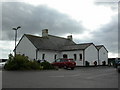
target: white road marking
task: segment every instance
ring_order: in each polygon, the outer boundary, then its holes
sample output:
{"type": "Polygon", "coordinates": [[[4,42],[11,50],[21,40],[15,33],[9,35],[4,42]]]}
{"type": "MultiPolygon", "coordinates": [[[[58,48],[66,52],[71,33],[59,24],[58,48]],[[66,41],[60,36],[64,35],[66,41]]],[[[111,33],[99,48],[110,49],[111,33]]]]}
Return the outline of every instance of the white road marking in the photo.
{"type": "Polygon", "coordinates": [[[77,77],[81,75],[79,74],[76,74],[72,75],[68,75],[68,77],[77,77]]]}
{"type": "MultiPolygon", "coordinates": [[[[75,74],[71,75],[61,75],[51,76],[47,76],[50,77],[55,78],[53,77],[58,78],[71,77],[79,77],[81,75],[79,74],[75,74]]],[[[105,74],[94,75],[92,76],[86,77],[86,79],[91,79],[100,77],[107,76],[115,73],[107,73],[105,74]]]]}
{"type": "Polygon", "coordinates": [[[58,75],[54,76],[48,76],[51,77],[77,77],[81,75],[79,74],[75,74],[73,75],[68,75],[64,76],[66,75],[62,75],[56,76],[58,75]]]}
{"type": "Polygon", "coordinates": [[[109,73],[109,74],[107,73],[105,74],[103,74],[91,76],[87,77],[87,79],[91,79],[96,78],[103,76],[109,76],[109,75],[114,73],[109,73]]]}
{"type": "Polygon", "coordinates": [[[62,75],[63,76],[48,76],[51,77],[66,77],[62,75]]]}

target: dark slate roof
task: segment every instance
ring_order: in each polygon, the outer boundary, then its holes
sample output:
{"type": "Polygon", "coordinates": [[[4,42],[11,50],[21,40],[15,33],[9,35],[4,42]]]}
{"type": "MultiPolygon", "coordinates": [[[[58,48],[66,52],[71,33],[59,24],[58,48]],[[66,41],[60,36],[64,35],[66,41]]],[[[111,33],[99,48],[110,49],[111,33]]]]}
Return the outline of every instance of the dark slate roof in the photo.
{"type": "Polygon", "coordinates": [[[98,50],[102,48],[100,47],[103,47],[103,45],[97,45],[96,47],[98,50]]]}
{"type": "Polygon", "coordinates": [[[62,47],[61,50],[65,51],[74,50],[84,50],[92,44],[94,43],[81,43],[83,44],[70,45],[62,47]]]}
{"type": "Polygon", "coordinates": [[[96,45],[96,47],[99,51],[103,46],[107,52],[109,51],[104,47],[104,45],[96,45]]]}
{"type": "Polygon", "coordinates": [[[46,37],[41,37],[27,34],[24,35],[32,42],[32,43],[37,49],[46,50],[60,50],[61,47],[68,45],[75,45],[76,43],[72,41],[65,38],[63,38],[55,36],[49,35],[46,37]]]}

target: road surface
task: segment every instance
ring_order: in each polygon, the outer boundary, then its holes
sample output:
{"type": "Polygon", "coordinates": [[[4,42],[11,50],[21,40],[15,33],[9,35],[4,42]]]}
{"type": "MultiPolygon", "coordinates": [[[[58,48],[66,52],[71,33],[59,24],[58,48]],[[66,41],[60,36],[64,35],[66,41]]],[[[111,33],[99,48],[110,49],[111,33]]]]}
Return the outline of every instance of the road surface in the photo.
{"type": "Polygon", "coordinates": [[[118,88],[118,73],[115,68],[111,67],[79,67],[74,70],[67,70],[61,69],[57,71],[58,70],[34,71],[3,71],[2,74],[2,87],[5,88],[118,88]]]}

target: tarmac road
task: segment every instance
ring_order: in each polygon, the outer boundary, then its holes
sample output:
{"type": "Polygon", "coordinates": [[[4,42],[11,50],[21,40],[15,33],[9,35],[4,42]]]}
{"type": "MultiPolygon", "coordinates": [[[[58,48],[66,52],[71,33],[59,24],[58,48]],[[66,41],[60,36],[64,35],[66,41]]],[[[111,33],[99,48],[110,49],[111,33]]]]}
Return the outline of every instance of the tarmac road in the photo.
{"type": "Polygon", "coordinates": [[[2,74],[2,87],[5,88],[118,88],[118,71],[117,73],[116,68],[110,67],[78,67],[74,69],[76,70],[67,70],[61,69],[57,71],[58,70],[34,71],[3,71],[2,74]]]}

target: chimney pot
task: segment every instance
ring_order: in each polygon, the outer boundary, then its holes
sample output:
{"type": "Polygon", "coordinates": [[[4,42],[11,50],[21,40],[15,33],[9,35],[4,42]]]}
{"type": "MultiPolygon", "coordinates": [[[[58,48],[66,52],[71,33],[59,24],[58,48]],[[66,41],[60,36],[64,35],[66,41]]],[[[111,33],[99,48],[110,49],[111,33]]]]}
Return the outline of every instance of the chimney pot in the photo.
{"type": "Polygon", "coordinates": [[[70,35],[68,36],[67,37],[68,40],[72,40],[72,35],[70,35]]]}
{"type": "Polygon", "coordinates": [[[42,37],[47,37],[48,35],[48,29],[43,29],[42,32],[42,37]]]}

